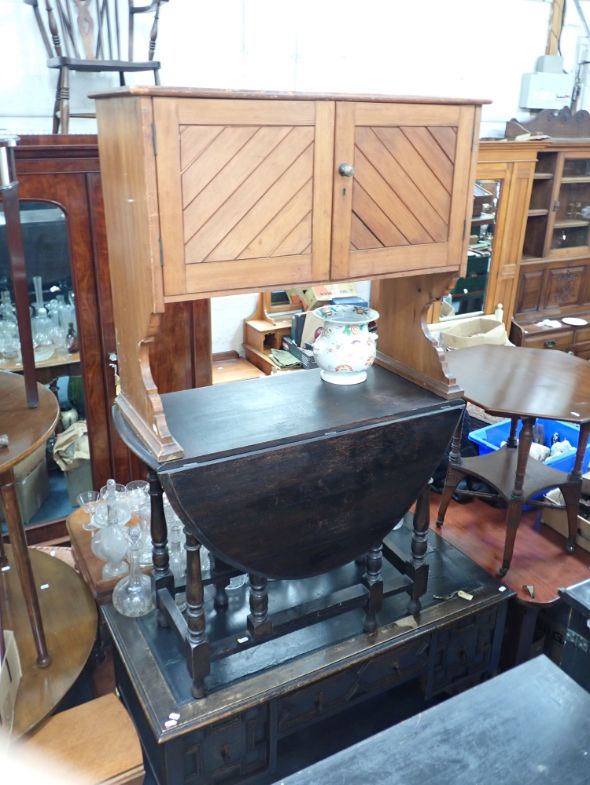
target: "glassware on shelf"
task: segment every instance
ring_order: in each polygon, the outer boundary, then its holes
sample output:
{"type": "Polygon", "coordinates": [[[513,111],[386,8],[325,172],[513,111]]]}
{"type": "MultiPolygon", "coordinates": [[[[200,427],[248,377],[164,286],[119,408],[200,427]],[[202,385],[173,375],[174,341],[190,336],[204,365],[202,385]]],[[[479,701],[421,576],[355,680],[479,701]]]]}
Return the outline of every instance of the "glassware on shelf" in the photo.
{"type": "Polygon", "coordinates": [[[140,526],[133,526],[126,529],[128,544],[128,556],[130,567],[129,575],[120,580],[113,589],[112,599],[115,609],[124,616],[133,617],[138,617],[148,614],[154,607],[150,577],[141,572],[139,561],[141,535],[140,526]]]}
{"type": "Polygon", "coordinates": [[[96,529],[96,526],[92,520],[98,506],[102,501],[98,492],[93,490],[82,492],[77,497],[77,501],[79,505],[90,517],[83,525],[83,529],[92,531],[96,529]]]}
{"type": "Polygon", "coordinates": [[[117,491],[117,485],[113,479],[109,479],[106,485],[98,496],[104,500],[96,509],[93,516],[93,521],[101,528],[100,537],[100,549],[106,562],[102,571],[102,579],[107,580],[124,574],[129,570],[125,558],[127,553],[128,541],[124,526],[130,519],[130,511],[120,492],[117,491]]]}
{"type": "Polygon", "coordinates": [[[138,516],[141,533],[140,554],[139,558],[141,566],[151,566],[153,561],[152,552],[152,545],[150,525],[151,510],[149,492],[149,482],[142,480],[135,480],[130,482],[125,486],[128,503],[132,514],[138,516]]]}

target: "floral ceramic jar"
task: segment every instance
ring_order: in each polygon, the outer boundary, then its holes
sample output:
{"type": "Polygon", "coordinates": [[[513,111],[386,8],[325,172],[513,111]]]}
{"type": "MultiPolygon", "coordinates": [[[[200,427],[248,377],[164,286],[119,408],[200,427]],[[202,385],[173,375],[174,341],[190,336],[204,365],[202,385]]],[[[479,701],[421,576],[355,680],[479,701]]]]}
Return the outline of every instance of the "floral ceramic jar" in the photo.
{"type": "Polygon", "coordinates": [[[369,323],[376,321],[379,315],[377,311],[363,306],[344,304],[323,306],[312,312],[323,321],[322,331],[312,346],[317,365],[321,370],[321,376],[324,381],[341,385],[351,385],[363,382],[367,376],[366,369],[373,364],[376,354],[376,334],[369,332],[369,323]]]}

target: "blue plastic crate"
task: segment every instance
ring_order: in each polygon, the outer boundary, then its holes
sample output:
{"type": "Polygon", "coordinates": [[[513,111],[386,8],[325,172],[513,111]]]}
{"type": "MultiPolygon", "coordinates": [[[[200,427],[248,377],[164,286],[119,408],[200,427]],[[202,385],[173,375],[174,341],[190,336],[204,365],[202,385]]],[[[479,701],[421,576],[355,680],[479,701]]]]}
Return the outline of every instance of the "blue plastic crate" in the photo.
{"type": "MultiPolygon", "coordinates": [[[[573,469],[576,451],[579,440],[579,426],[575,424],[539,418],[535,423],[543,426],[545,445],[550,447],[553,434],[558,433],[560,440],[567,439],[572,446],[572,450],[549,458],[543,463],[553,468],[567,473],[573,469]]],[[[472,431],[467,437],[478,446],[479,454],[484,455],[499,449],[502,443],[507,441],[510,431],[511,422],[509,419],[472,431]]],[[[590,443],[583,458],[582,472],[586,472],[590,463],[590,443]]],[[[517,437],[522,427],[522,421],[518,428],[517,437]]],[[[544,494],[539,494],[536,498],[540,497],[544,494]]],[[[531,508],[525,505],[526,510],[531,508]]]]}

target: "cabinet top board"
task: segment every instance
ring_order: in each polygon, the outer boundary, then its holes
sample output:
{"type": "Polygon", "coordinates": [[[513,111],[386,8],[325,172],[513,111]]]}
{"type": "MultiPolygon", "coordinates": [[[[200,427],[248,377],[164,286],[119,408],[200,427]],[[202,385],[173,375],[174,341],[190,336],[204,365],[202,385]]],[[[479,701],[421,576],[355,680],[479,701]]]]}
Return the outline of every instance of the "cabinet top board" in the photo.
{"type": "Polygon", "coordinates": [[[91,98],[98,99],[112,97],[143,96],[183,98],[199,98],[272,100],[341,101],[372,102],[402,103],[415,104],[471,105],[480,105],[492,103],[489,99],[454,98],[438,97],[382,95],[378,94],[305,93],[282,91],[231,90],[219,89],[157,86],[153,87],[139,86],[131,86],[90,94],[91,98]]]}

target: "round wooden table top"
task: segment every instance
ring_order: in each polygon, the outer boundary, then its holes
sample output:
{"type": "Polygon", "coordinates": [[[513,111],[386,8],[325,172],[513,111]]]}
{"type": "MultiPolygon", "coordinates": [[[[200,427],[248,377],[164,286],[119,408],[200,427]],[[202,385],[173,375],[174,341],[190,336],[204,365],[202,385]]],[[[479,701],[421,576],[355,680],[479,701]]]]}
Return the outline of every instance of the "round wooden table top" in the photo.
{"type": "MultiPolygon", "coordinates": [[[[90,654],[97,632],[97,609],[91,594],[81,577],[67,564],[57,558],[31,548],[29,554],[38,594],[48,648],[52,658],[49,667],[41,668],[36,666],[37,653],[17,572],[13,567],[0,571],[0,599],[3,603],[3,621],[5,628],[15,633],[23,675],[17,694],[13,732],[15,738],[33,728],[55,708],[79,676],[90,654]]],[[[11,546],[6,546],[9,564],[13,564],[11,546]]]]}
{"type": "Polygon", "coordinates": [[[0,374],[0,434],[7,434],[9,439],[9,447],[0,447],[0,473],[9,469],[29,455],[49,438],[55,428],[59,415],[59,406],[55,395],[47,388],[38,383],[39,403],[37,408],[28,408],[26,401],[24,379],[20,374],[3,371],[0,374]]]}
{"type": "Polygon", "coordinates": [[[530,417],[561,420],[566,422],[581,423],[590,421],[590,362],[557,350],[538,349],[506,346],[483,345],[446,352],[447,367],[464,391],[464,398],[494,415],[530,417]]]}

